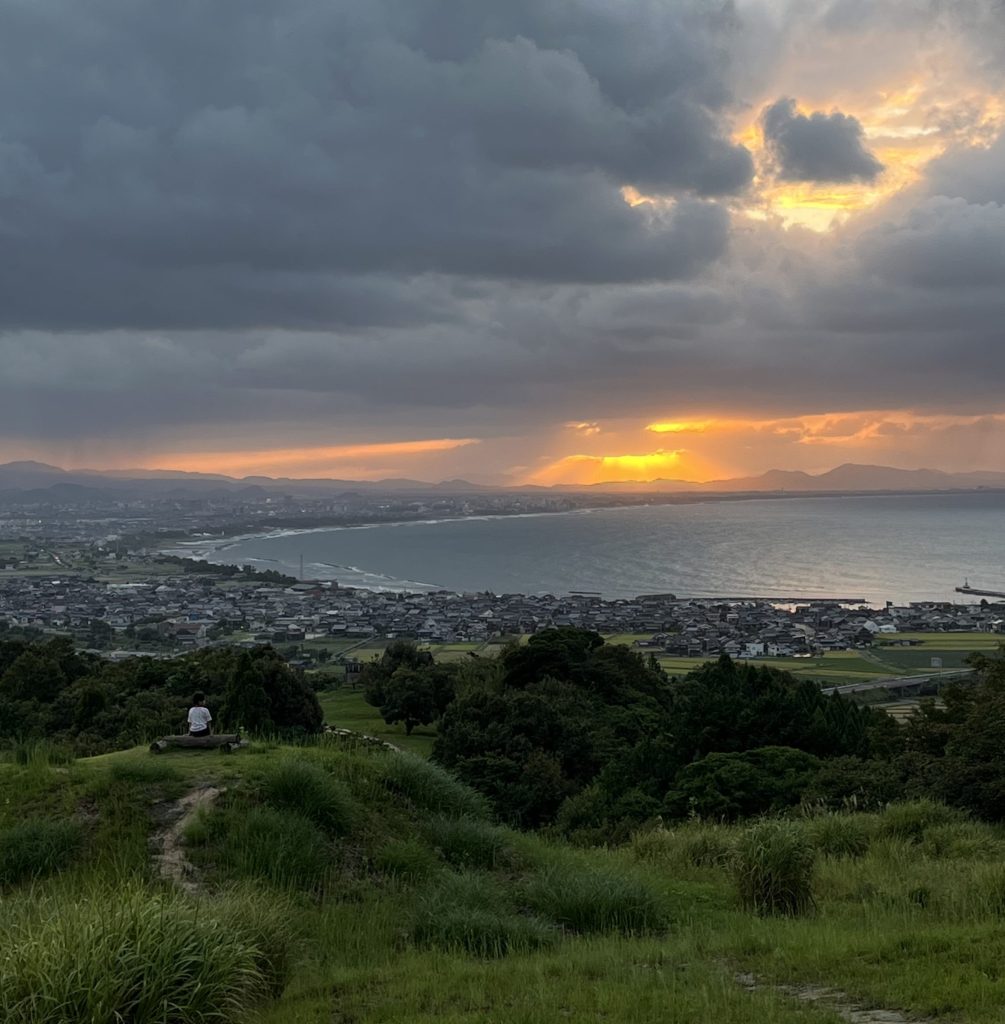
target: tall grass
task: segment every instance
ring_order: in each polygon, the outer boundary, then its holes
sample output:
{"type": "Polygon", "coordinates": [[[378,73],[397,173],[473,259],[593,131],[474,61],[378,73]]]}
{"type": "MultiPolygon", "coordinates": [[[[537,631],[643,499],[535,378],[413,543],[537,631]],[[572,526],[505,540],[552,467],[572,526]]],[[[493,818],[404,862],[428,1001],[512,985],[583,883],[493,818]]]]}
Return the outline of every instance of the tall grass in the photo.
{"type": "Polygon", "coordinates": [[[805,830],[808,840],[817,851],[824,856],[853,858],[864,856],[868,851],[877,829],[874,820],[864,815],[825,813],[807,820],[805,830]]]}
{"type": "Polygon", "coordinates": [[[661,827],[634,833],[629,844],[629,850],[636,859],[672,870],[695,868],[701,869],[725,867],[729,864],[733,854],[736,832],[735,827],[696,822],[682,825],[672,830],[661,827]]]}
{"type": "Polygon", "coordinates": [[[405,753],[396,753],[387,758],[385,770],[386,785],[394,792],[406,797],[415,806],[423,810],[453,815],[486,819],[489,815],[489,805],[484,797],[455,778],[443,768],[416,755],[405,753]]]}
{"type": "Polygon", "coordinates": [[[352,830],[354,810],[351,798],[343,786],[317,765],[300,760],[286,759],[267,775],[264,786],[264,794],[268,802],[277,809],[299,812],[330,836],[345,836],[352,830]]]}
{"type": "Polygon", "coordinates": [[[184,840],[193,850],[195,861],[214,869],[225,878],[259,878],[278,887],[317,891],[323,887],[331,866],[330,850],[325,837],[316,826],[298,813],[267,807],[232,807],[197,816],[185,831],[184,840]]]}
{"type": "Polygon", "coordinates": [[[376,852],[373,865],[384,874],[409,882],[423,881],[440,871],[441,863],[428,846],[414,839],[409,838],[389,842],[376,852]]]}
{"type": "Polygon", "coordinates": [[[49,875],[66,867],[78,857],[83,845],[83,830],[78,824],[68,821],[30,820],[0,831],[0,888],[49,875]]]}
{"type": "Polygon", "coordinates": [[[15,764],[26,767],[66,766],[72,764],[75,760],[73,752],[69,747],[53,743],[47,740],[26,740],[15,743],[12,749],[12,759],[15,764]]]}
{"type": "Polygon", "coordinates": [[[489,875],[478,872],[444,872],[438,883],[421,894],[417,902],[413,938],[417,944],[437,947],[449,951],[463,951],[480,957],[498,957],[514,951],[528,951],[552,944],[557,938],[557,932],[552,926],[536,917],[518,914],[501,884],[489,875]]]}
{"type": "Polygon", "coordinates": [[[766,915],[781,914],[792,915],[804,913],[814,906],[813,884],[815,852],[800,823],[781,820],[764,820],[744,830],[738,839],[733,868],[741,902],[745,909],[766,915]]]}
{"type": "Polygon", "coordinates": [[[0,961],[0,1018],[7,1024],[68,1024],[72,1022],[128,1022],[132,1024],[204,1024],[240,1021],[256,1003],[280,988],[285,979],[288,930],[279,915],[267,920],[260,911],[252,926],[246,928],[232,904],[226,922],[175,894],[147,892],[135,885],[70,897],[53,895],[6,905],[1,912],[5,935],[4,954],[0,961]],[[282,975],[275,973],[273,955],[282,975]]]}
{"type": "Polygon", "coordinates": [[[509,830],[475,818],[434,815],[423,824],[423,831],[427,840],[450,865],[460,868],[474,868],[491,870],[514,867],[519,859],[513,841],[513,835],[509,830]]]}
{"type": "Polygon", "coordinates": [[[966,815],[957,809],[926,799],[890,805],[880,817],[880,833],[885,836],[920,844],[928,830],[935,826],[951,825],[966,821],[966,815]]]}
{"type": "Polygon", "coordinates": [[[664,931],[669,924],[670,908],[667,897],[640,873],[617,865],[596,865],[583,857],[556,858],[526,882],[521,891],[522,899],[533,911],[573,932],[582,933],[618,932],[624,934],[641,934],[664,931]]]}
{"type": "Polygon", "coordinates": [[[990,827],[982,823],[962,821],[954,824],[934,825],[927,827],[919,844],[919,852],[928,857],[935,859],[986,861],[991,860],[1001,860],[1005,851],[1005,845],[990,827]]]}

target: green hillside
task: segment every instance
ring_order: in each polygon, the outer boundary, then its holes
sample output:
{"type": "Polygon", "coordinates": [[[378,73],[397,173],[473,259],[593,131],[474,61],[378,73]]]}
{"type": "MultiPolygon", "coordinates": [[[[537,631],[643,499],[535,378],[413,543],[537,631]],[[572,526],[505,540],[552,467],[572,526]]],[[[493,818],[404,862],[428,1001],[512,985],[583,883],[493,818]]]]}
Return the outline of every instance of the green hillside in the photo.
{"type": "Polygon", "coordinates": [[[302,746],[256,743],[234,754],[179,752],[154,757],[142,748],[65,763],[42,745],[0,766],[0,922],[7,939],[0,963],[0,1018],[11,1024],[247,1022],[553,1022],[557,1020],[737,1024],[836,1024],[851,1004],[899,1009],[914,1019],[997,1023],[1005,1006],[1003,835],[935,803],[898,804],[881,814],[823,815],[761,825],[656,827],[637,834],[620,848],[584,850],[493,824],[481,797],[423,759],[359,741],[325,740],[302,746]],[[777,893],[796,893],[791,915],[770,913],[777,893]]]}

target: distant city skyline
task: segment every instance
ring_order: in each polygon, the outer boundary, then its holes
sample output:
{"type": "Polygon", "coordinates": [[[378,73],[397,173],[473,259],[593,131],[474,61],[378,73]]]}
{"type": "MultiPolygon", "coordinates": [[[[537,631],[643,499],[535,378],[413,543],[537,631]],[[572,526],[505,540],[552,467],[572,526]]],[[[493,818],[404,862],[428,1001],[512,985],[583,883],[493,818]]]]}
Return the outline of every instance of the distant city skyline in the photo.
{"type": "Polygon", "coordinates": [[[582,485],[663,478],[705,482],[784,469],[820,473],[844,462],[965,472],[1005,470],[1005,9],[1000,0],[740,0],[720,6],[689,0],[614,5],[582,0],[463,5],[387,0],[260,0],[241,6],[50,2],[0,7],[0,462],[30,458],[70,468],[157,468],[244,475],[582,485]]]}

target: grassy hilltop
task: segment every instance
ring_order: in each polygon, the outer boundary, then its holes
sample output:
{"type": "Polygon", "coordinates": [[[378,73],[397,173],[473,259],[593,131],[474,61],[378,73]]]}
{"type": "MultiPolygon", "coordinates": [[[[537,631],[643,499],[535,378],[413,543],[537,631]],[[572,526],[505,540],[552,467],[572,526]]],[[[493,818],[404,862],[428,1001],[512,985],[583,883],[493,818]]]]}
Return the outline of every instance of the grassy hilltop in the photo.
{"type": "Polygon", "coordinates": [[[517,833],[493,822],[482,798],[422,758],[373,745],[326,740],[302,746],[257,743],[233,755],[181,752],[154,757],[142,748],[68,762],[42,746],[0,765],[0,922],[6,941],[0,964],[0,1019],[13,1024],[239,1022],[553,1022],[557,1020],[739,1024],[836,1024],[852,1004],[900,1010],[910,1019],[997,1023],[1004,1007],[1005,838],[1000,830],[928,801],[893,806],[878,814],[822,814],[733,826],[693,823],[641,831],[619,849],[581,850],[541,834],[517,833]]]}

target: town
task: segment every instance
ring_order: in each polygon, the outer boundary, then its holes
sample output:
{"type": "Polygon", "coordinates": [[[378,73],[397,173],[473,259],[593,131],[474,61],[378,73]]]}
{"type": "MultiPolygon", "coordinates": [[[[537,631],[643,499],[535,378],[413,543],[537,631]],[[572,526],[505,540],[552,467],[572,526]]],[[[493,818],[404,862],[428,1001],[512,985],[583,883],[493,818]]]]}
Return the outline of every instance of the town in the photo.
{"type": "Polygon", "coordinates": [[[659,594],[608,600],[592,594],[540,595],[435,592],[411,593],[344,588],[333,582],[256,580],[253,574],[191,562],[198,571],[178,571],[179,565],[151,560],[149,575],[137,564],[133,579],[101,580],[94,575],[60,574],[57,563],[49,573],[0,573],[0,621],[6,625],[68,635],[80,646],[111,652],[168,654],[212,645],[297,644],[320,639],[362,640],[408,638],[433,644],[498,641],[558,626],[578,626],[606,635],[634,634],[640,647],[686,657],[792,657],[868,647],[886,634],[917,632],[1005,633],[1005,604],[914,603],[880,608],[846,607],[830,600],[785,607],[767,600],[730,601],[659,594]]]}

